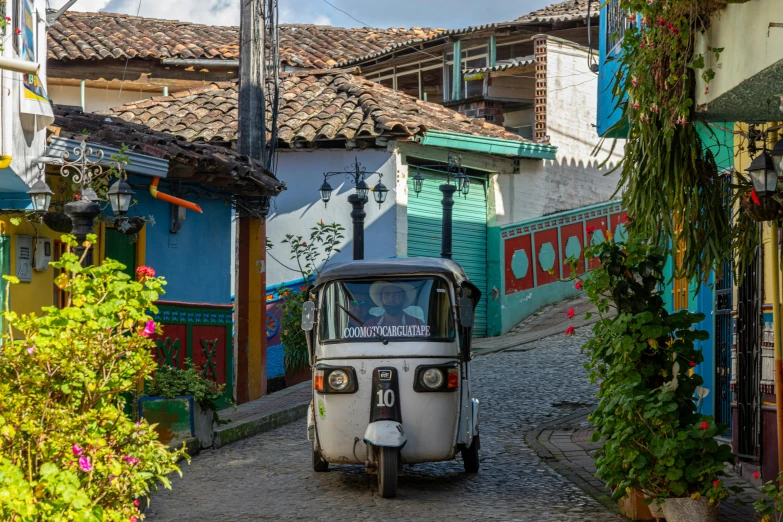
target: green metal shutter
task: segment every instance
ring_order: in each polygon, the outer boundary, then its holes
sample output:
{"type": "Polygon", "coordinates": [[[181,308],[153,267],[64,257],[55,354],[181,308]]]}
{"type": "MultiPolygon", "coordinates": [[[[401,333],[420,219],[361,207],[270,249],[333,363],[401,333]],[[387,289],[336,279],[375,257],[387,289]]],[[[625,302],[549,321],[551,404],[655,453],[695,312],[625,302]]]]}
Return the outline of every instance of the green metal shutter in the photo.
{"type": "Polygon", "coordinates": [[[136,261],[136,244],[131,242],[129,236],[124,234],[113,228],[106,228],[105,257],[118,261],[126,266],[125,272],[133,278],[135,277],[136,261]]]}
{"type": "MultiPolygon", "coordinates": [[[[481,300],[476,310],[475,318],[474,337],[484,337],[487,333],[487,206],[485,188],[487,181],[472,177],[468,197],[456,196],[453,211],[453,259],[463,267],[470,279],[482,292],[481,300]]],[[[438,188],[446,179],[445,174],[434,175],[422,169],[421,173],[424,180],[422,191],[417,197],[413,190],[412,176],[409,176],[408,197],[408,257],[440,257],[441,247],[442,211],[442,194],[438,188]]]]}

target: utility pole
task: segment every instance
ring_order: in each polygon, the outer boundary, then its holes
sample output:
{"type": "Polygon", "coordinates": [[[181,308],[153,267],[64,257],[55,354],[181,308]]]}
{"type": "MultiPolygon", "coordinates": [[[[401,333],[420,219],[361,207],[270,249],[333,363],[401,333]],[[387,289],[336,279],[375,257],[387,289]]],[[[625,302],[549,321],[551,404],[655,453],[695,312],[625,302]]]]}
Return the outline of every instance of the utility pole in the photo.
{"type": "MultiPolygon", "coordinates": [[[[235,323],[236,403],[244,403],[258,398],[267,393],[266,366],[266,265],[265,261],[266,233],[265,213],[261,217],[237,210],[237,240],[235,304],[235,323]]],[[[241,0],[239,92],[239,123],[238,152],[264,165],[266,145],[264,79],[265,53],[265,19],[264,0],[241,0]]]]}

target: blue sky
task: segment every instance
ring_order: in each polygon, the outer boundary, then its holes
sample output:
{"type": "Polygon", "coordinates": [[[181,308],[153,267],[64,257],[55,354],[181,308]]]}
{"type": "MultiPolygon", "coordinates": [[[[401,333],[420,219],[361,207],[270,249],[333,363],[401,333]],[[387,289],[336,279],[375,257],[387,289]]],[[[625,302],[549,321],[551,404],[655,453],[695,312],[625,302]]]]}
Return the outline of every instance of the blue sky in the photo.
{"type": "MultiPolygon", "coordinates": [[[[478,2],[469,0],[397,0],[390,2],[359,0],[279,0],[281,23],[311,23],[347,27],[355,27],[363,25],[327,3],[329,2],[370,27],[423,27],[454,28],[510,20],[559,0],[491,0],[478,2]]],[[[214,25],[238,25],[240,0],[78,0],[71,10],[116,12],[135,15],[138,11],[141,16],[188,21],[214,25]]],[[[67,0],[48,0],[49,6],[56,8],[64,4],[67,0]]]]}

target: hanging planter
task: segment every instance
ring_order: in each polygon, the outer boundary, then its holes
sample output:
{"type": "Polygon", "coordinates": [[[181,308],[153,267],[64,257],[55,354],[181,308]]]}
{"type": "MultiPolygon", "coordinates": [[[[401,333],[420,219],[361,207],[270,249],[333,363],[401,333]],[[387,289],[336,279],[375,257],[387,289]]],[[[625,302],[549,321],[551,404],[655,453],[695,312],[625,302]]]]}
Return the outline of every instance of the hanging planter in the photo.
{"type": "Polygon", "coordinates": [[[741,207],[751,220],[758,222],[763,222],[772,220],[778,218],[783,210],[781,204],[774,198],[767,198],[761,199],[758,203],[752,200],[751,197],[746,196],[741,199],[741,207]]]}
{"type": "Polygon", "coordinates": [[[67,233],[71,233],[73,225],[71,219],[64,212],[55,212],[51,211],[44,214],[43,219],[44,223],[52,230],[56,232],[67,233]]]}
{"type": "Polygon", "coordinates": [[[143,217],[118,217],[115,221],[115,223],[117,230],[126,235],[132,236],[141,231],[146,222],[143,217]]]}

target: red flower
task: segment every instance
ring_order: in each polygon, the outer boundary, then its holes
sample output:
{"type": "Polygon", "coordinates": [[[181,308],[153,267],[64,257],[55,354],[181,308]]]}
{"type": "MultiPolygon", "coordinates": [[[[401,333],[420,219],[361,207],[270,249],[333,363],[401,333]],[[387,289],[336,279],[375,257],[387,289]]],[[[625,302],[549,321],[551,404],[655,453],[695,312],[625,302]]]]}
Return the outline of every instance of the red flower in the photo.
{"type": "Polygon", "coordinates": [[[597,228],[591,225],[586,226],[586,230],[587,234],[591,234],[595,232],[597,228]]]}
{"type": "Polygon", "coordinates": [[[753,478],[757,480],[761,478],[761,473],[758,471],[757,471],[753,473],[753,478]]]}
{"type": "Polygon", "coordinates": [[[660,18],[659,17],[658,22],[661,27],[666,26],[666,20],[664,18],[660,18]]]}
{"type": "Polygon", "coordinates": [[[136,269],[136,273],[139,278],[146,277],[155,277],[155,270],[152,268],[148,266],[140,266],[136,269]]]}
{"type": "Polygon", "coordinates": [[[702,422],[699,427],[701,428],[699,429],[705,430],[709,428],[709,423],[705,422],[702,422]]]}
{"type": "Polygon", "coordinates": [[[7,22],[11,22],[12,18],[11,20],[11,17],[7,16],[6,19],[7,22]]]}
{"type": "Polygon", "coordinates": [[[136,499],[133,501],[133,505],[136,507],[139,507],[140,505],[140,503],[138,499],[136,499]]]}
{"type": "Polygon", "coordinates": [[[303,246],[307,246],[307,243],[304,241],[302,241],[301,244],[303,246]]]}
{"type": "Polygon", "coordinates": [[[713,483],[713,487],[717,488],[718,487],[720,486],[721,482],[721,480],[715,480],[713,483]]]}
{"type": "Polygon", "coordinates": [[[17,35],[21,34],[21,29],[16,29],[15,34],[17,35]]]}
{"type": "Polygon", "coordinates": [[[567,328],[565,332],[565,335],[572,336],[575,334],[575,327],[573,326],[571,326],[567,328]]]}
{"type": "Polygon", "coordinates": [[[573,318],[575,314],[575,310],[572,306],[567,312],[566,315],[569,319],[573,319],[573,318]]]}
{"type": "Polygon", "coordinates": [[[581,290],[582,288],[583,281],[582,279],[578,279],[575,284],[575,286],[574,286],[576,290],[581,290]]]}
{"type": "Polygon", "coordinates": [[[82,196],[78,194],[77,194],[74,196],[76,200],[81,200],[82,198],[82,196]]]}
{"type": "Polygon", "coordinates": [[[696,362],[692,360],[692,361],[689,362],[689,365],[692,367],[698,366],[696,362]]]}
{"type": "Polygon", "coordinates": [[[761,203],[757,193],[756,192],[754,187],[751,192],[751,198],[754,203],[758,205],[761,205],[761,203]]]}

